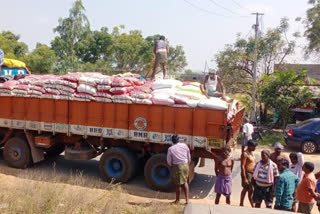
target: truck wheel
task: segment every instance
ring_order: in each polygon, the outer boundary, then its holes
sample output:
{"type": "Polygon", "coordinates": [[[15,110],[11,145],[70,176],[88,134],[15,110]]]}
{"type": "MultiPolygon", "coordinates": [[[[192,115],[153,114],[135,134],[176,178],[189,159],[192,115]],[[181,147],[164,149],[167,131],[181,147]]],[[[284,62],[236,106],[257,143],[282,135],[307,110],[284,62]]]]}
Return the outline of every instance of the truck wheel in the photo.
{"type": "Polygon", "coordinates": [[[171,173],[171,170],[167,163],[167,159],[166,154],[162,153],[160,154],[156,154],[152,156],[149,159],[146,164],[144,170],[144,174],[147,185],[151,188],[155,190],[166,191],[172,191],[174,186],[171,173]]]}
{"type": "Polygon", "coordinates": [[[5,145],[4,148],[4,159],[7,165],[11,167],[23,169],[28,167],[31,163],[31,152],[29,146],[26,141],[25,139],[18,137],[14,137],[10,139],[9,139],[5,145]]]}
{"type": "Polygon", "coordinates": [[[54,157],[59,156],[63,151],[64,153],[65,147],[63,144],[58,144],[60,145],[57,145],[53,147],[48,149],[46,152],[47,157],[54,157]]]}
{"type": "Polygon", "coordinates": [[[137,165],[137,159],[135,154],[131,151],[125,148],[111,148],[106,151],[105,151],[100,160],[99,166],[100,172],[102,176],[106,181],[111,182],[117,183],[119,182],[124,183],[126,182],[133,177],[136,171],[137,165]]]}

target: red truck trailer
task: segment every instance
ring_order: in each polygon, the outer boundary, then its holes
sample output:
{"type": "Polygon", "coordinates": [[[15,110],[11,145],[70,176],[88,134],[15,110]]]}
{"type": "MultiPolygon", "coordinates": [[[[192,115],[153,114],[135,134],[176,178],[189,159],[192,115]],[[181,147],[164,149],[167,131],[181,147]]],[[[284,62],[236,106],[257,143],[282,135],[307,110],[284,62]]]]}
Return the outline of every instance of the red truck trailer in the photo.
{"type": "Polygon", "coordinates": [[[172,189],[171,171],[166,162],[166,152],[171,144],[171,136],[177,133],[180,137],[180,142],[186,143],[189,147],[194,161],[201,157],[206,158],[213,158],[212,152],[218,152],[221,147],[227,144],[231,146],[235,144],[244,113],[244,109],[239,110],[230,121],[227,121],[228,110],[218,110],[198,108],[175,107],[155,105],[110,103],[88,101],[62,100],[25,97],[1,96],[0,126],[1,146],[4,146],[3,155],[7,165],[17,168],[25,168],[35,163],[44,160],[47,155],[57,155],[63,152],[66,159],[77,160],[89,160],[102,154],[99,165],[101,176],[107,181],[126,182],[135,175],[140,162],[144,162],[144,174],[147,185],[153,189],[165,191],[172,189]]]}

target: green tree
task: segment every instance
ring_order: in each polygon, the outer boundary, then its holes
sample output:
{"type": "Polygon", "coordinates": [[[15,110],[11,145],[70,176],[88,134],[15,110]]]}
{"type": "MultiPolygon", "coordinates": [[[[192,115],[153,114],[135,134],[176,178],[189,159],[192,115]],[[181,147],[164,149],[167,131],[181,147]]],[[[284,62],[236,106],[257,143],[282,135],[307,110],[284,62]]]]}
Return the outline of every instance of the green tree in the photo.
{"type": "Polygon", "coordinates": [[[312,94],[310,92],[307,88],[302,88],[298,85],[303,83],[306,75],[306,71],[297,74],[294,70],[285,72],[281,71],[277,71],[270,75],[262,75],[263,83],[260,88],[261,100],[269,106],[275,109],[275,110],[279,115],[279,122],[284,130],[289,120],[293,113],[291,109],[303,105],[312,98],[312,94]]]}
{"type": "Polygon", "coordinates": [[[38,73],[42,74],[51,73],[53,72],[54,64],[56,60],[55,52],[46,45],[38,43],[33,51],[25,57],[25,61],[28,67],[31,71],[33,73],[38,73]]]}
{"type": "Polygon", "coordinates": [[[133,72],[142,73],[150,63],[152,60],[153,55],[152,51],[152,47],[150,47],[150,43],[144,39],[140,31],[136,30],[131,31],[128,33],[121,33],[120,31],[124,29],[124,26],[122,26],[113,28],[112,37],[112,44],[109,49],[111,56],[111,64],[113,69],[117,72],[133,72]]]}
{"type": "Polygon", "coordinates": [[[170,46],[167,65],[169,73],[170,74],[178,72],[182,72],[187,65],[186,56],[185,58],[185,53],[182,46],[180,45],[178,45],[175,47],[170,46]]]}
{"type": "Polygon", "coordinates": [[[69,17],[65,18],[59,18],[59,24],[54,30],[54,32],[59,34],[51,43],[52,48],[55,52],[58,58],[57,68],[63,72],[72,69],[78,69],[79,65],[79,60],[77,55],[76,55],[79,50],[81,42],[84,39],[90,34],[90,26],[89,21],[85,14],[85,9],[83,5],[82,0],[76,0],[73,5],[69,12],[69,17]]]}
{"type": "Polygon", "coordinates": [[[194,72],[190,69],[186,69],[184,72],[185,74],[190,75],[194,74],[194,72]]]}
{"type": "MultiPolygon", "coordinates": [[[[252,97],[253,68],[254,60],[254,50],[255,42],[253,37],[245,38],[238,37],[234,44],[226,45],[225,49],[216,55],[216,60],[219,70],[219,74],[221,77],[228,93],[236,94],[237,93],[242,93],[251,97],[252,97]]],[[[295,48],[295,42],[287,39],[287,33],[289,29],[288,18],[282,18],[278,27],[269,30],[263,35],[261,35],[258,41],[258,55],[257,57],[259,64],[257,72],[258,84],[259,89],[262,80],[260,77],[263,75],[270,75],[274,70],[274,64],[284,64],[286,57],[293,53],[295,48]]],[[[262,112],[262,119],[266,120],[268,106],[263,104],[264,108],[260,104],[260,109],[262,112]]],[[[256,95],[257,100],[261,101],[257,94],[256,95]]]]}
{"type": "MultiPolygon", "coordinates": [[[[251,95],[252,80],[253,74],[254,52],[254,38],[250,37],[247,39],[239,36],[234,44],[226,45],[225,49],[218,53],[215,59],[219,69],[219,73],[225,83],[228,92],[233,93],[244,93],[251,95]]],[[[264,74],[269,75],[273,72],[274,64],[280,64],[284,63],[286,57],[294,52],[295,45],[294,41],[288,41],[286,34],[289,28],[288,22],[288,18],[282,18],[279,26],[273,29],[269,29],[265,34],[261,36],[258,42],[258,59],[260,63],[258,70],[258,74],[264,74]]]]}
{"type": "Polygon", "coordinates": [[[5,57],[7,58],[20,59],[27,54],[28,50],[28,46],[24,42],[20,42],[20,36],[13,33],[9,31],[4,31],[0,33],[0,47],[5,53],[5,57]]]}
{"type": "Polygon", "coordinates": [[[318,0],[310,0],[307,2],[313,6],[311,8],[307,10],[307,17],[305,21],[306,27],[305,33],[304,34],[307,39],[308,43],[307,48],[307,52],[310,53],[315,52],[319,52],[320,50],[320,33],[319,35],[320,29],[320,1],[318,0]]]}
{"type": "Polygon", "coordinates": [[[110,50],[109,52],[110,47],[112,44],[112,37],[108,32],[108,28],[104,27],[99,31],[93,31],[88,34],[86,38],[80,41],[79,42],[77,52],[76,54],[81,62],[86,63],[95,63],[99,60],[109,60],[110,56],[110,50]]]}

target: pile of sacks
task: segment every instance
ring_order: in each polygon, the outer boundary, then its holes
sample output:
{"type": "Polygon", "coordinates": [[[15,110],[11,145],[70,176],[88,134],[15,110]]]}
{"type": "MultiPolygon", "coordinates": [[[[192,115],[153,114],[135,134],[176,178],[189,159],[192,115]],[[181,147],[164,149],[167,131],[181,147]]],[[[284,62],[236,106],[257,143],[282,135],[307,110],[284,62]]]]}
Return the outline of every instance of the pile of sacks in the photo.
{"type": "Polygon", "coordinates": [[[0,84],[0,96],[18,96],[43,98],[62,99],[86,101],[111,102],[133,104],[131,103],[163,105],[179,107],[189,107],[194,108],[198,107],[224,110],[228,109],[228,104],[219,98],[212,98],[208,99],[200,92],[200,84],[195,82],[183,82],[176,80],[157,80],[153,82],[147,81],[139,75],[130,73],[109,76],[98,73],[93,73],[69,73],[63,76],[51,75],[30,75],[18,80],[11,80],[0,84]]]}
{"type": "Polygon", "coordinates": [[[98,73],[69,73],[63,76],[51,75],[30,75],[18,80],[11,80],[0,84],[0,96],[18,96],[42,98],[62,99],[86,101],[113,102],[118,103],[135,103],[152,104],[151,97],[151,83],[147,83],[140,75],[128,73],[111,76],[105,75],[98,73]]]}
{"type": "Polygon", "coordinates": [[[200,107],[213,109],[226,110],[228,107],[227,103],[219,98],[213,98],[207,99],[202,93],[200,89],[200,83],[194,82],[186,82],[182,83],[181,81],[175,80],[158,80],[152,83],[152,100],[153,104],[166,105],[173,105],[177,107],[181,106],[182,107],[189,107],[193,108],[200,107]]]}

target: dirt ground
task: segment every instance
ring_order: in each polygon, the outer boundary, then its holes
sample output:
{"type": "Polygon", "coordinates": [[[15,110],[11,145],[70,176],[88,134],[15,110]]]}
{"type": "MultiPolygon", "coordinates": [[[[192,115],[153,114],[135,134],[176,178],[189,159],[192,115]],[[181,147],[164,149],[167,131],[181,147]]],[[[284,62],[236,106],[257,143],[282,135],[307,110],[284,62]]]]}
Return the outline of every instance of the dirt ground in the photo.
{"type": "MultiPolygon", "coordinates": [[[[92,188],[100,190],[110,189],[110,184],[101,181],[98,168],[98,159],[87,161],[74,161],[66,160],[61,156],[41,162],[28,169],[24,170],[15,169],[7,167],[4,163],[1,150],[0,151],[0,179],[2,184],[7,183],[13,185],[21,179],[31,180],[32,182],[43,181],[56,184],[69,184],[92,189],[92,188]]],[[[143,169],[141,169],[139,174],[129,183],[120,185],[123,192],[128,195],[128,203],[139,205],[151,204],[155,202],[167,204],[175,199],[175,195],[173,192],[169,193],[159,192],[151,190],[145,184],[143,176],[143,169]]],[[[214,161],[207,159],[206,166],[201,168],[197,167],[195,177],[193,181],[190,185],[190,191],[191,203],[204,204],[213,204],[215,196],[214,189],[215,180],[214,171],[214,161]]],[[[232,175],[233,181],[231,202],[234,207],[239,204],[241,188],[240,167],[240,148],[237,148],[233,155],[235,162],[234,170],[232,175]]],[[[320,156],[319,153],[305,156],[305,160],[315,163],[316,168],[315,171],[320,171],[320,156]]],[[[255,152],[257,160],[260,160],[260,151],[263,149],[273,149],[267,146],[259,146],[255,152]]],[[[288,156],[292,150],[286,149],[285,152],[288,156]]],[[[316,205],[313,210],[313,213],[318,213],[316,205]]],[[[224,198],[222,196],[220,203],[225,204],[224,198]]],[[[248,200],[244,205],[249,207],[248,200]]],[[[0,213],[2,208],[3,204],[0,203],[0,213]]],[[[177,213],[182,209],[177,208],[177,213]]]]}

